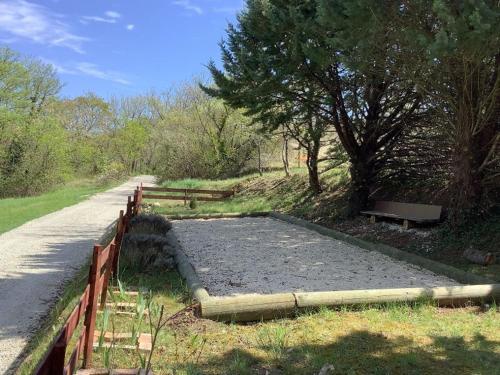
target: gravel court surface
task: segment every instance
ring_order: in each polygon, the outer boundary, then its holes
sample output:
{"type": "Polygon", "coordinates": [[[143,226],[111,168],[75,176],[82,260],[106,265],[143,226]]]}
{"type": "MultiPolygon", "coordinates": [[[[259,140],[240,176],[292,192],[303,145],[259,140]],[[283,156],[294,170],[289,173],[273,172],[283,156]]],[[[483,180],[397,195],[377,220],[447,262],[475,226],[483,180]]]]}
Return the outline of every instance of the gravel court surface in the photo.
{"type": "Polygon", "coordinates": [[[40,320],[47,315],[51,307],[59,296],[64,282],[71,279],[89,257],[94,243],[102,236],[109,225],[118,218],[119,211],[126,208],[127,195],[132,195],[135,188],[141,181],[149,185],[154,183],[153,176],[139,176],[118,187],[95,195],[80,203],[31,221],[0,236],[0,373],[12,373],[30,336],[39,326],[40,320]]]}
{"type": "Polygon", "coordinates": [[[221,296],[255,293],[266,294],[286,292],[300,292],[393,288],[430,287],[460,285],[457,281],[374,251],[370,251],[320,234],[311,230],[272,218],[260,217],[254,218],[249,217],[234,219],[182,220],[173,222],[174,232],[182,247],[210,295],[221,296]]]}

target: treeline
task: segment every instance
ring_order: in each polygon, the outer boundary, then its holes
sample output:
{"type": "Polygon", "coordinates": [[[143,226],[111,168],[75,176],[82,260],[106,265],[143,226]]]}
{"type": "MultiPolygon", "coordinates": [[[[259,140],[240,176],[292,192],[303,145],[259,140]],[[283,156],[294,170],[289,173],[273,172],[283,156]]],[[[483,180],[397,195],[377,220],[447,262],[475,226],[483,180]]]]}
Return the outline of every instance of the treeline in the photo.
{"type": "Polygon", "coordinates": [[[368,204],[370,198],[389,185],[430,187],[435,191],[445,191],[448,197],[452,222],[458,222],[465,218],[486,212],[499,201],[500,173],[500,17],[499,2],[492,0],[428,0],[396,1],[351,0],[247,0],[245,10],[240,13],[236,25],[229,25],[225,41],[221,43],[223,69],[218,69],[214,63],[208,65],[216,85],[203,87],[208,94],[221,99],[260,122],[267,131],[273,132],[280,128],[306,148],[311,188],[317,193],[323,191],[318,174],[332,166],[347,164],[350,174],[349,212],[353,215],[368,204]],[[320,157],[319,147],[326,142],[331,149],[328,157],[320,157]]]}
{"type": "Polygon", "coordinates": [[[0,197],[24,196],[40,193],[66,181],[80,177],[96,177],[103,182],[140,173],[152,173],[162,178],[200,177],[209,178],[234,176],[245,171],[262,167],[276,148],[276,141],[267,134],[262,134],[240,110],[232,109],[221,100],[212,98],[203,92],[195,81],[161,94],[152,93],[138,96],[105,100],[91,93],[71,99],[61,99],[59,95],[62,85],[53,67],[39,60],[23,57],[7,48],[0,50],[0,197]]]}

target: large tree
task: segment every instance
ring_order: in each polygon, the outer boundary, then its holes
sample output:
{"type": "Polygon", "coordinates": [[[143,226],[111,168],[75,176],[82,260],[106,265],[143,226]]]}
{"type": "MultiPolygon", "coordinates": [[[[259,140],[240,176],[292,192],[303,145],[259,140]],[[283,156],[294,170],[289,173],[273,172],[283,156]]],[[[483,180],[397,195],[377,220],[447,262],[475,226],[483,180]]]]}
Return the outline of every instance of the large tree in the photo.
{"type": "Polygon", "coordinates": [[[333,129],[349,158],[351,179],[349,213],[354,215],[367,204],[371,188],[376,184],[388,160],[394,157],[393,149],[406,131],[423,118],[422,99],[412,82],[399,76],[400,65],[395,57],[400,46],[392,19],[401,12],[398,4],[384,1],[322,1],[248,0],[246,9],[238,16],[238,25],[229,25],[226,41],[221,44],[224,70],[220,70],[212,63],[209,67],[218,89],[208,91],[235,106],[247,108],[249,113],[260,118],[265,123],[276,126],[296,118],[303,118],[311,113],[333,129]]]}
{"type": "Polygon", "coordinates": [[[412,48],[414,59],[408,64],[418,64],[422,67],[420,76],[414,77],[426,95],[430,97],[439,115],[436,119],[436,125],[440,125],[439,129],[451,147],[450,158],[450,171],[451,177],[449,192],[451,196],[452,220],[458,224],[468,217],[486,212],[494,202],[491,193],[500,186],[500,8],[498,1],[488,0],[434,0],[431,5],[428,1],[413,1],[408,3],[407,8],[408,17],[405,19],[407,42],[412,48]]]}

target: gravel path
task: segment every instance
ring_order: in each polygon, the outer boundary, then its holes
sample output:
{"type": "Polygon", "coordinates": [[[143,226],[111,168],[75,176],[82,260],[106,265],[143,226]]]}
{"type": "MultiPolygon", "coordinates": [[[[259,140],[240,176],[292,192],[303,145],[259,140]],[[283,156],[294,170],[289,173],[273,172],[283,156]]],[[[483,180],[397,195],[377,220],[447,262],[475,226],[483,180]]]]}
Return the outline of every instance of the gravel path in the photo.
{"type": "Polygon", "coordinates": [[[153,176],[139,176],[120,186],[103,193],[98,194],[83,202],[31,221],[0,236],[0,373],[8,373],[12,372],[31,334],[39,325],[40,319],[46,316],[53,303],[57,300],[63,283],[72,278],[75,273],[89,257],[94,242],[102,236],[107,228],[118,216],[120,210],[126,207],[126,197],[131,194],[140,181],[150,184],[154,181],[153,176]]]}
{"type": "Polygon", "coordinates": [[[271,293],[305,291],[323,291],[410,287],[427,287],[459,285],[456,281],[410,264],[394,259],[377,252],[372,252],[320,234],[316,232],[272,218],[242,218],[238,219],[187,220],[174,221],[174,233],[195,269],[203,284],[211,295],[219,296],[249,293],[271,293]]]}

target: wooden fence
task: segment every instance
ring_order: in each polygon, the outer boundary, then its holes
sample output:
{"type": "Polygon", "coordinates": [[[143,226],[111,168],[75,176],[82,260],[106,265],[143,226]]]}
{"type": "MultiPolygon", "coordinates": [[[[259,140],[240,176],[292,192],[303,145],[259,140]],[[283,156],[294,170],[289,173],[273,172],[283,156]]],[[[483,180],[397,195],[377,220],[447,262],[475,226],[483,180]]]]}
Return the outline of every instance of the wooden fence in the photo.
{"type": "Polygon", "coordinates": [[[148,187],[141,186],[138,189],[141,195],[141,199],[149,199],[172,200],[182,200],[186,204],[190,200],[194,198],[199,201],[222,201],[235,195],[234,190],[219,190],[199,189],[177,188],[148,187]],[[180,194],[173,195],[149,194],[143,194],[143,192],[162,193],[160,192],[169,193],[182,193],[180,194]]]}
{"type": "Polygon", "coordinates": [[[128,224],[131,218],[140,212],[140,206],[142,199],[142,194],[138,188],[134,193],[134,198],[128,197],[127,209],[125,213],[121,210],[116,229],[115,236],[107,246],[95,245],[94,247],[87,285],[77,304],[36,369],[34,373],[38,375],[66,375],[73,374],[77,367],[79,359],[83,357],[82,368],[91,368],[94,340],[94,332],[97,314],[97,310],[105,308],[108,286],[111,276],[117,276],[118,262],[123,236],[128,230],[128,224]],[[83,329],[66,364],[65,360],[67,347],[77,328],[84,318],[83,329]]]}
{"type": "Polygon", "coordinates": [[[234,195],[234,191],[207,190],[201,189],[183,189],[144,187],[140,184],[134,192],[133,197],[128,196],[127,208],[125,212],[121,211],[117,224],[115,235],[109,244],[105,247],[98,245],[94,246],[88,281],[77,305],[73,310],[42,359],[34,373],[38,375],[66,375],[73,374],[77,368],[79,360],[83,358],[82,367],[86,369],[91,368],[94,343],[94,333],[96,322],[97,310],[105,308],[108,286],[111,278],[117,276],[119,256],[123,237],[128,230],[128,225],[131,218],[140,213],[143,199],[170,199],[187,201],[196,195],[196,199],[202,201],[220,201],[234,195]],[[75,347],[69,356],[69,360],[65,362],[67,347],[83,318],[83,328],[80,335],[76,341],[75,347]],[[144,194],[145,191],[154,192],[183,193],[183,195],[170,195],[144,194]]]}

